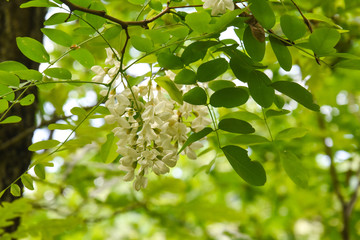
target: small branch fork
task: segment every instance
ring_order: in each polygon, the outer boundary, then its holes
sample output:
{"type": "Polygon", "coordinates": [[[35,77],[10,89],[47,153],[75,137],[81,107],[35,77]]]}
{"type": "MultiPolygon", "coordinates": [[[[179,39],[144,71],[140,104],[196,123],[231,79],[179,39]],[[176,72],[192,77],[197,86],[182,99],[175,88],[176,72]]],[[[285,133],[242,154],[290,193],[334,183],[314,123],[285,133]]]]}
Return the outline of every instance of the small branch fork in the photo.
{"type": "MultiPolygon", "coordinates": [[[[310,22],[305,16],[302,12],[301,10],[298,6],[294,1],[295,0],[290,0],[292,3],[296,8],[302,17],[304,22],[308,28],[311,34],[312,32],[313,34],[313,29],[310,22]]],[[[314,53],[314,55],[316,62],[320,65],[321,65],[319,57],[314,53]]]]}
{"type": "MultiPolygon", "coordinates": [[[[342,194],[340,185],[334,162],[333,153],[331,148],[325,144],[325,137],[323,137],[322,140],[324,144],[324,148],[325,154],[329,157],[330,161],[330,176],[335,193],[336,196],[340,202],[342,209],[343,224],[343,228],[341,232],[342,238],[344,240],[350,240],[350,220],[353,208],[358,198],[359,191],[360,187],[360,167],[356,174],[358,180],[357,184],[353,193],[348,201],[346,201],[344,195],[342,194]]],[[[322,116],[319,113],[318,118],[318,124],[320,129],[324,131],[326,130],[325,122],[322,116]]]]}
{"type": "Polygon", "coordinates": [[[123,29],[127,29],[129,25],[130,26],[140,26],[146,28],[148,28],[148,24],[154,21],[164,15],[168,13],[173,9],[179,8],[198,7],[202,7],[202,5],[195,5],[172,7],[169,6],[169,2],[167,3],[167,7],[157,15],[152,18],[139,21],[124,21],[109,15],[104,11],[102,10],[95,10],[87,8],[82,7],[73,3],[68,0],[59,0],[63,3],[69,7],[70,11],[75,11],[77,10],[83,12],[88,13],[102,17],[115,23],[118,23],[123,29]]]}

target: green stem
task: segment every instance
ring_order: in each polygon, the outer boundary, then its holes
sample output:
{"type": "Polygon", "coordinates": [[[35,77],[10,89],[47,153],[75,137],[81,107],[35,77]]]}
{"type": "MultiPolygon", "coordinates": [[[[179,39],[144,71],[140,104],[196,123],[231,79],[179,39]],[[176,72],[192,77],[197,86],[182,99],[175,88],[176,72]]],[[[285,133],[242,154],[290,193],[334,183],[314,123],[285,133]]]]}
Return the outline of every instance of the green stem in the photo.
{"type": "Polygon", "coordinates": [[[209,104],[206,105],[206,106],[208,109],[210,117],[213,123],[215,134],[216,132],[216,135],[218,143],[220,149],[222,148],[221,145],[220,138],[218,132],[217,124],[214,116],[213,115],[213,114],[209,106],[209,104]]]}
{"type": "Polygon", "coordinates": [[[265,108],[262,108],[263,118],[264,118],[264,122],[268,131],[272,142],[274,141],[270,128],[268,124],[264,109],[265,108]]]}

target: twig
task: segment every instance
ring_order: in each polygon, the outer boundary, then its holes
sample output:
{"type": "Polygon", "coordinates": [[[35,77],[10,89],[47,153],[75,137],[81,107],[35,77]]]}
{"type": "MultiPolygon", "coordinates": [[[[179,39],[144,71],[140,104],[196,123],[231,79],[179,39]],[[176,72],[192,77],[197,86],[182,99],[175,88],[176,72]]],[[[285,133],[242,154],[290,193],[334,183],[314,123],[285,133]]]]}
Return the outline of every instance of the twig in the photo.
{"type": "Polygon", "coordinates": [[[154,21],[164,15],[168,13],[170,13],[171,9],[181,8],[196,7],[202,7],[202,5],[177,6],[171,7],[170,8],[169,3],[166,8],[157,15],[152,18],[139,21],[124,21],[109,15],[104,11],[102,10],[96,10],[82,7],[73,3],[68,0],[59,0],[63,3],[68,6],[71,12],[78,10],[79,11],[99,16],[111,21],[117,23],[122,26],[123,29],[125,29],[129,26],[140,26],[146,28],[148,24],[154,21]]]}
{"type": "MultiPolygon", "coordinates": [[[[305,16],[302,12],[300,8],[298,6],[293,0],[290,0],[297,9],[300,14],[302,17],[304,22],[308,28],[311,34],[312,32],[313,34],[313,29],[310,22],[305,16]]],[[[314,52],[314,56],[316,61],[320,66],[321,64],[319,58],[314,52]]]]}

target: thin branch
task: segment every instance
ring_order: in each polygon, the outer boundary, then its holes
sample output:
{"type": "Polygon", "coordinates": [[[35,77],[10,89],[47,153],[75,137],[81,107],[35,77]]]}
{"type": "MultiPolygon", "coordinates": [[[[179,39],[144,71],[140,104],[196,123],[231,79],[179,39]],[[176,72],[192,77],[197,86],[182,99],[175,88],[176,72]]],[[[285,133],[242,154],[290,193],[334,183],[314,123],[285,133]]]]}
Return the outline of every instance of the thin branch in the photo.
{"type": "MultiPolygon", "coordinates": [[[[313,29],[310,22],[305,16],[302,12],[301,10],[296,3],[292,0],[290,0],[296,8],[302,17],[304,22],[308,28],[311,34],[312,32],[313,34],[313,29]]],[[[319,57],[314,53],[314,55],[316,62],[320,65],[321,65],[319,57]]]]}
{"type": "Polygon", "coordinates": [[[310,21],[304,16],[304,15],[301,10],[296,3],[292,0],[290,0],[297,9],[300,14],[302,17],[304,22],[307,26],[311,34],[313,31],[310,21]]]}
{"type": "Polygon", "coordinates": [[[358,195],[360,187],[360,168],[359,168],[356,175],[357,177],[357,181],[358,179],[357,185],[356,185],[354,193],[352,194],[349,202],[348,203],[347,209],[347,213],[350,217],[350,215],[356,202],[358,198],[358,195]]]}
{"type": "MultiPolygon", "coordinates": [[[[329,157],[330,161],[330,175],[334,189],[335,193],[337,197],[341,203],[341,204],[343,208],[346,204],[343,194],[341,193],[340,186],[334,162],[332,149],[328,146],[325,143],[325,137],[322,137],[322,141],[324,145],[324,150],[325,154],[329,157]]],[[[325,123],[323,118],[319,112],[318,117],[318,123],[320,130],[325,131],[326,129],[325,123]]]]}
{"type": "Polygon", "coordinates": [[[139,21],[124,21],[109,15],[103,10],[96,10],[83,7],[80,6],[73,3],[68,0],[59,0],[63,3],[69,7],[70,11],[79,11],[92,14],[98,16],[102,17],[115,23],[117,23],[122,26],[125,30],[128,26],[140,26],[146,28],[148,24],[154,21],[164,15],[168,13],[170,13],[171,9],[181,8],[196,7],[202,7],[202,5],[177,6],[171,7],[169,5],[162,11],[157,15],[152,18],[139,21]]]}

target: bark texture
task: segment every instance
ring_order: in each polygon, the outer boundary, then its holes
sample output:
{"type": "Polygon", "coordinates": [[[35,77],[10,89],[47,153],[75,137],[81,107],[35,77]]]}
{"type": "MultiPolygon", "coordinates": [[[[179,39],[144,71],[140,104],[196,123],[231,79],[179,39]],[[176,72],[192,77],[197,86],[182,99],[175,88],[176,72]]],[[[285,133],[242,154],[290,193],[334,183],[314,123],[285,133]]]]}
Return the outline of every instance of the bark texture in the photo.
{"type": "MultiPolygon", "coordinates": [[[[30,163],[32,154],[26,149],[31,143],[33,132],[35,128],[35,123],[36,102],[30,106],[22,107],[17,103],[6,116],[18,115],[23,119],[20,123],[14,124],[0,125],[0,192],[8,186],[26,170],[30,163]]],[[[0,62],[8,60],[12,60],[20,62],[29,68],[38,69],[38,64],[33,62],[25,57],[18,49],[16,43],[16,37],[28,36],[42,42],[42,34],[40,30],[44,17],[46,9],[42,8],[33,8],[21,9],[19,6],[26,1],[14,0],[7,1],[0,0],[0,62]]],[[[15,199],[8,190],[0,200],[0,205],[2,201],[12,201],[15,199]]],[[[5,230],[10,232],[16,229],[18,220],[16,220],[14,225],[5,230]]],[[[36,95],[36,88],[33,88],[28,91],[36,95]]],[[[19,186],[22,186],[19,181],[19,186]]]]}

